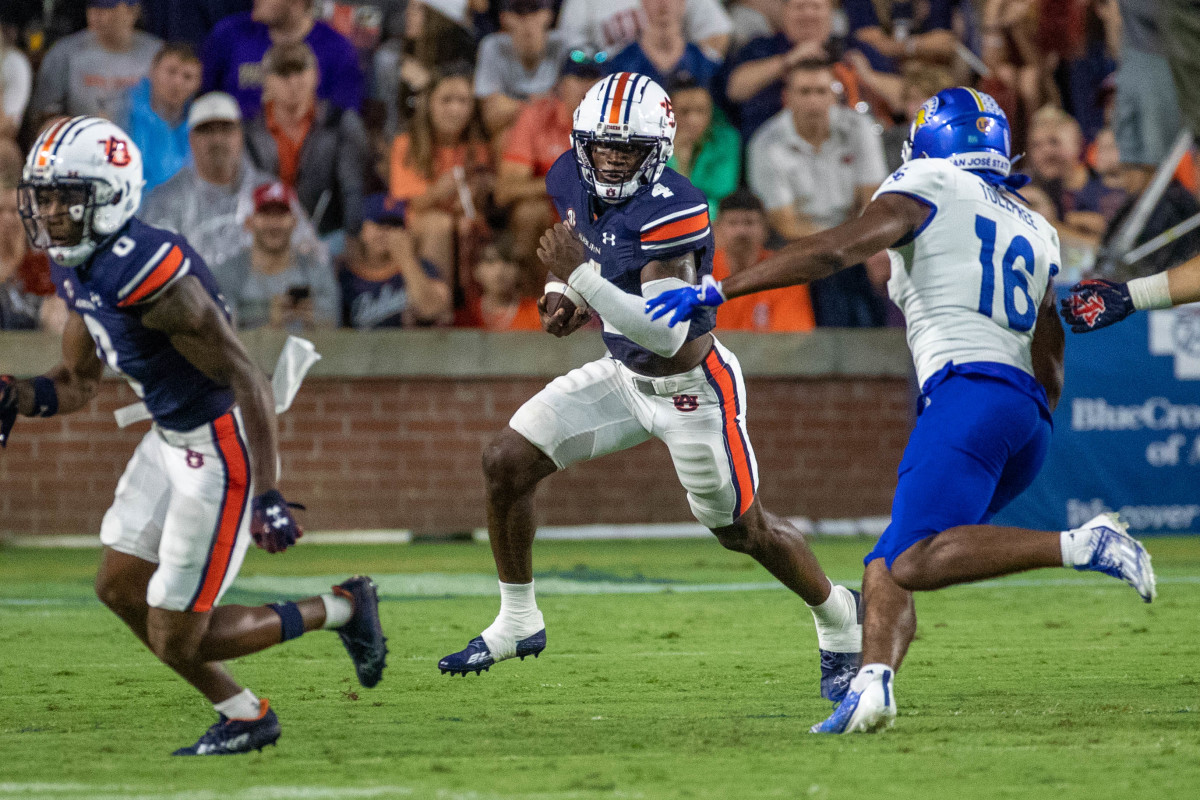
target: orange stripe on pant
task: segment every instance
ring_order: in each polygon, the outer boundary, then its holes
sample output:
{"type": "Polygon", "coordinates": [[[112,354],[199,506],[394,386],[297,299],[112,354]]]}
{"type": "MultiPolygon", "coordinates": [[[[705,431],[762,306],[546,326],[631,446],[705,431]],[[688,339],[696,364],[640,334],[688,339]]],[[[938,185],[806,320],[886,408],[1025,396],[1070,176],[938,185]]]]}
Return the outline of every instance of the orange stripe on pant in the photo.
{"type": "Polygon", "coordinates": [[[730,368],[721,361],[715,346],[709,353],[704,362],[707,371],[720,397],[724,428],[724,435],[731,462],[731,471],[738,498],[738,506],[736,510],[735,519],[745,513],[753,502],[755,491],[749,457],[737,419],[737,395],[736,382],[730,368]]]}
{"type": "Polygon", "coordinates": [[[208,559],[202,585],[191,608],[195,612],[206,612],[211,610],[223,584],[236,544],[249,490],[249,468],[247,455],[239,439],[237,423],[232,411],[213,421],[218,449],[226,468],[226,493],[222,503],[217,532],[208,559]]]}

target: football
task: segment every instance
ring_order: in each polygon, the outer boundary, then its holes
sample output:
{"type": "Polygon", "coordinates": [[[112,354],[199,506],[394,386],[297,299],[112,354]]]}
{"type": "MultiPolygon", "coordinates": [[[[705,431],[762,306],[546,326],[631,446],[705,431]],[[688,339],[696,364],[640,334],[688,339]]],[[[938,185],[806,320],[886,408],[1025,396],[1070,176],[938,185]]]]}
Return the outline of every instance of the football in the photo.
{"type": "Polygon", "coordinates": [[[545,295],[546,297],[545,308],[548,316],[552,316],[560,309],[566,309],[565,317],[569,318],[578,309],[589,310],[590,308],[586,301],[574,290],[562,284],[547,284],[545,295]],[[559,286],[563,291],[555,291],[559,286]]]}

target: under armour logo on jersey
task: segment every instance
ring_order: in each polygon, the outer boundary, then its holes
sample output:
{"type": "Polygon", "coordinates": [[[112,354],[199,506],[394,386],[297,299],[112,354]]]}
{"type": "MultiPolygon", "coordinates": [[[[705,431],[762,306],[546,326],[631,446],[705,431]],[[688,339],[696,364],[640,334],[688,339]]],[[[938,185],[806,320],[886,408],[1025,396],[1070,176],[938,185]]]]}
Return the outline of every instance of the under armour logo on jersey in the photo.
{"type": "Polygon", "coordinates": [[[186,456],[185,460],[188,467],[195,469],[203,468],[204,462],[203,456],[201,453],[188,449],[186,452],[186,456]]]}
{"type": "Polygon", "coordinates": [[[1105,299],[1096,294],[1090,294],[1085,297],[1073,296],[1071,300],[1072,312],[1090,327],[1094,326],[1096,322],[1106,309],[1105,299]]]}
{"type": "Polygon", "coordinates": [[[128,166],[132,160],[128,147],[128,142],[113,136],[108,139],[100,142],[105,148],[105,153],[107,161],[115,166],[120,167],[128,166]]]}
{"type": "Polygon", "coordinates": [[[602,241],[604,245],[608,246],[612,246],[616,244],[616,238],[615,234],[607,232],[602,233],[602,241]]]}
{"type": "Polygon", "coordinates": [[[270,518],[272,527],[279,529],[286,527],[288,525],[288,521],[280,505],[276,504],[265,509],[264,514],[270,518]]]}
{"type": "Polygon", "coordinates": [[[697,410],[699,406],[698,400],[698,396],[694,395],[677,395],[672,398],[676,409],[682,412],[689,412],[697,410]]]}

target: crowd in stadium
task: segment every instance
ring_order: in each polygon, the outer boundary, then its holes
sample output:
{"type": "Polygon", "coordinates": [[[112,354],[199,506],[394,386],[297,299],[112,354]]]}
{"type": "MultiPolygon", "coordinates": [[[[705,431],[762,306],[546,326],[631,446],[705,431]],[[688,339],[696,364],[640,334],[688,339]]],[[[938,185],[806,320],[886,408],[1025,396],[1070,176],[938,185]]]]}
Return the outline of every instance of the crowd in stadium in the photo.
{"type": "MultiPolygon", "coordinates": [[[[147,183],[140,218],[184,234],[215,273],[240,326],[296,330],[456,325],[497,330],[541,330],[536,304],[546,274],[536,255],[538,237],[556,218],[542,179],[558,156],[570,149],[571,112],[596,79],[618,71],[645,72],[667,89],[677,122],[672,166],[708,196],[718,249],[714,265],[717,279],[755,264],[772,248],[857,215],[886,176],[900,165],[908,129],[924,100],[945,86],[966,85],[994,95],[1011,120],[1018,169],[1034,177],[1024,197],[1060,229],[1064,283],[1085,274],[1183,127],[1154,0],[260,0],[5,0],[0,16],[0,328],[61,330],[67,310],[54,296],[45,255],[29,249],[18,213],[17,189],[25,149],[47,122],[63,115],[100,115],[124,127],[143,154],[147,183]]],[[[818,283],[736,300],[719,309],[719,330],[802,331],[818,326],[903,326],[903,318],[887,298],[888,260],[885,253],[818,283]]],[[[1149,217],[1143,241],[1200,211],[1190,155],[1149,217]]],[[[1200,250],[1193,232],[1136,266],[1140,275],[1158,271],[1200,250]]]]}

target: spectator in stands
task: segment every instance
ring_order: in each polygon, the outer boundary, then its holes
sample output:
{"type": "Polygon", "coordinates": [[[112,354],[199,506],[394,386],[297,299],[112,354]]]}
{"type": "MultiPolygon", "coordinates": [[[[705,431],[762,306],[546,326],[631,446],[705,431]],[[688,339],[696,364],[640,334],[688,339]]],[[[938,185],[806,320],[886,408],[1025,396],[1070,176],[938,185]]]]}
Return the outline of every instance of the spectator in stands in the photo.
{"type": "Polygon", "coordinates": [[[522,269],[513,256],[511,250],[511,239],[504,235],[497,239],[484,246],[472,273],[477,290],[458,322],[459,326],[483,328],[490,331],[543,331],[537,300],[522,291],[522,269]]]}
{"type": "MultiPolygon", "coordinates": [[[[140,216],[145,222],[184,234],[221,282],[225,263],[251,242],[245,223],[253,208],[253,189],[272,180],[272,176],[257,169],[245,155],[240,111],[236,102],[229,94],[215,92],[201,96],[191,106],[188,117],[189,143],[194,161],[146,196],[140,216]]],[[[298,220],[295,245],[300,249],[317,249],[319,245],[311,225],[297,201],[294,209],[298,220]]]]}
{"type": "Polygon", "coordinates": [[[263,57],[263,112],[245,126],[248,155],[259,169],[277,176],[294,191],[313,224],[335,254],[340,253],[346,235],[357,235],[362,219],[362,202],[369,149],[367,137],[361,118],[352,109],[343,109],[317,97],[319,71],[314,52],[303,41],[273,46],[263,57]]]}
{"type": "Polygon", "coordinates": [[[1116,0],[1042,0],[1038,4],[1037,44],[1044,71],[1055,74],[1061,91],[1063,107],[1080,123],[1085,139],[1092,140],[1105,124],[1105,110],[1101,99],[1104,83],[1116,69],[1120,48],[1121,22],[1116,0]]]}
{"type": "MultiPolygon", "coordinates": [[[[580,45],[614,54],[638,38],[646,22],[640,0],[564,0],[558,19],[558,27],[573,45],[580,45]]],[[[700,46],[710,58],[720,61],[728,51],[732,24],[728,14],[718,0],[686,0],[685,25],[685,39],[700,46]]]]}
{"type": "Polygon", "coordinates": [[[684,23],[685,0],[641,0],[645,22],[637,38],[605,62],[606,73],[633,72],[647,75],[664,87],[669,83],[669,76],[682,72],[689,74],[701,86],[707,89],[719,69],[720,61],[709,58],[698,45],[686,39],[684,23]]]}
{"type": "Polygon", "coordinates": [[[32,92],[32,70],[28,58],[17,48],[7,43],[2,32],[0,32],[0,139],[15,138],[32,92]]]}
{"type": "MultiPolygon", "coordinates": [[[[748,140],[761,125],[781,110],[783,102],[783,78],[790,68],[802,61],[834,58],[836,49],[832,37],[832,0],[785,0],[779,34],[753,40],[733,56],[728,65],[729,72],[725,95],[736,112],[736,121],[743,140],[748,140]]],[[[857,82],[852,68],[840,63],[833,66],[833,70],[845,93],[845,100],[852,108],[858,101],[857,82]]]]}
{"type": "Polygon", "coordinates": [[[420,98],[410,129],[396,138],[392,150],[389,185],[391,197],[406,202],[409,230],[413,233],[421,257],[435,264],[442,278],[450,280],[454,277],[460,237],[468,235],[491,192],[490,152],[480,130],[475,105],[469,68],[455,67],[437,74],[420,98]]]}
{"type": "MultiPolygon", "coordinates": [[[[887,174],[881,141],[869,117],[836,104],[833,86],[835,78],[827,61],[800,61],[786,75],[785,109],[762,126],[750,141],[747,151],[747,172],[750,188],[763,200],[772,229],[788,241],[840,224],[859,213],[887,174]]],[[[886,307],[873,288],[863,267],[856,266],[813,284],[814,308],[819,325],[854,326],[880,325],[885,322],[886,307]]]]}
{"type": "Polygon", "coordinates": [[[837,104],[833,86],[835,78],[827,61],[801,61],[787,73],[785,94],[786,108],[763,125],[751,140],[747,149],[747,174],[750,187],[764,202],[772,229],[789,241],[840,224],[860,212],[887,174],[880,138],[868,117],[837,104]]]}
{"type": "Polygon", "coordinates": [[[905,63],[903,70],[903,79],[898,108],[903,114],[903,122],[886,128],[881,135],[889,174],[899,168],[902,163],[902,148],[909,135],[912,123],[922,104],[940,90],[954,85],[949,72],[943,68],[918,62],[905,63]]]}
{"type": "Polygon", "coordinates": [[[899,76],[904,61],[914,59],[946,65],[954,57],[957,41],[952,31],[953,0],[926,0],[920,3],[904,0],[876,3],[871,0],[842,0],[842,8],[846,16],[853,45],[862,51],[876,71],[899,76]]]}
{"type": "Polygon", "coordinates": [[[403,37],[406,0],[324,0],[317,4],[317,11],[331,27],[352,43],[358,53],[360,68],[364,75],[368,76],[367,85],[372,85],[373,61],[379,47],[385,40],[403,37]]]}
{"type": "MultiPolygon", "coordinates": [[[[748,189],[742,188],[722,199],[714,227],[716,247],[713,260],[713,278],[719,281],[750,268],[771,255],[765,246],[769,232],[763,203],[748,189]]],[[[720,330],[742,330],[764,332],[799,332],[812,330],[816,325],[808,285],[781,288],[733,299],[721,305],[717,310],[716,327],[720,330]]]]}
{"type": "Polygon", "coordinates": [[[299,250],[291,244],[298,220],[294,210],[296,198],[290,187],[277,180],[257,186],[253,191],[253,211],[246,223],[251,235],[250,247],[243,247],[220,274],[222,290],[240,328],[249,329],[265,326],[296,332],[338,326],[340,313],[340,294],[331,265],[323,250],[299,250]]]}
{"type": "Polygon", "coordinates": [[[347,256],[338,260],[338,278],[341,288],[343,325],[359,329],[402,327],[446,321],[450,317],[452,293],[448,284],[439,277],[435,266],[418,258],[411,237],[405,227],[404,204],[379,193],[367,197],[364,202],[364,218],[360,234],[350,245],[347,256]]]}
{"type": "Polygon", "coordinates": [[[126,92],[149,74],[153,60],[163,42],[156,37],[134,29],[141,8],[135,0],[87,0],[87,28],[58,40],[47,52],[39,68],[30,108],[32,119],[36,125],[56,115],[91,115],[114,119],[122,117],[126,92]]]}
{"type": "Polygon", "coordinates": [[[21,154],[16,145],[9,140],[0,140],[0,330],[28,330],[43,329],[61,332],[67,317],[66,305],[55,296],[55,290],[50,278],[49,262],[44,252],[30,249],[19,213],[17,184],[21,154]]]}
{"type": "Polygon", "coordinates": [[[230,15],[249,11],[253,0],[142,0],[142,23],[146,30],[168,42],[189,44],[198,52],[204,41],[218,21],[230,15]]]}
{"type": "Polygon", "coordinates": [[[714,113],[713,99],[708,90],[685,73],[672,80],[668,87],[676,122],[676,130],[673,153],[667,165],[689,179],[693,185],[704,193],[709,202],[711,217],[716,218],[719,202],[737,188],[741,177],[741,140],[736,130],[728,123],[720,112],[714,113]]]}
{"type": "Polygon", "coordinates": [[[993,96],[1005,112],[1011,126],[1013,139],[1011,151],[1017,153],[1025,151],[1030,118],[1036,110],[1051,100],[1055,92],[1049,75],[1042,70],[1043,61],[1037,46],[1037,20],[1033,0],[986,0],[983,13],[982,57],[990,73],[981,79],[979,88],[993,96]]]}
{"type": "Polygon", "coordinates": [[[259,112],[262,98],[262,58],[271,46],[302,41],[310,47],[317,60],[320,78],[316,94],[339,108],[357,110],[361,105],[364,94],[364,80],[358,64],[358,54],[348,40],[323,21],[313,19],[310,0],[254,0],[252,12],[232,15],[220,21],[205,42],[202,53],[204,90],[222,90],[236,98],[246,119],[252,118],[259,112]]]}
{"type": "Polygon", "coordinates": [[[536,95],[546,94],[553,88],[561,65],[569,49],[565,36],[559,32],[550,30],[553,14],[551,0],[502,0],[500,18],[503,32],[490,34],[481,41],[475,72],[475,94],[480,103],[485,128],[493,138],[511,126],[520,112],[523,102],[536,95]]]}
{"type": "Polygon", "coordinates": [[[746,44],[756,38],[773,36],[780,28],[783,0],[734,0],[729,5],[729,13],[733,27],[731,35],[729,52],[735,53],[746,44]]]}
{"type": "Polygon", "coordinates": [[[1166,57],[1158,0],[1119,0],[1118,5],[1122,23],[1120,61],[1116,76],[1117,95],[1113,126],[1122,161],[1131,171],[1127,179],[1131,191],[1140,193],[1148,182],[1158,164],[1164,161],[1182,128],[1182,120],[1170,66],[1166,57]]]}
{"type": "Polygon", "coordinates": [[[401,39],[389,41],[377,50],[374,62],[376,85],[375,96],[383,101],[386,111],[385,131],[392,135],[404,128],[415,112],[417,99],[428,86],[435,73],[463,60],[475,63],[477,43],[461,17],[448,15],[439,9],[440,4],[418,0],[407,0],[401,39]]]}
{"type": "Polygon", "coordinates": [[[190,44],[184,43],[165,44],[154,57],[149,76],[130,90],[125,104],[127,112],[124,118],[118,121],[141,151],[145,181],[144,193],[150,191],[170,178],[191,159],[186,121],[188,105],[200,86],[201,64],[190,44]]]}
{"type": "Polygon", "coordinates": [[[1083,144],[1081,130],[1077,121],[1061,109],[1048,106],[1034,114],[1028,154],[1030,171],[1035,180],[1055,205],[1056,215],[1061,221],[1059,232],[1098,243],[1109,222],[1125,202],[1126,194],[1122,189],[1109,186],[1083,162],[1083,144]]]}
{"type": "Polygon", "coordinates": [[[531,101],[525,106],[509,134],[496,179],[495,200],[497,206],[508,212],[508,228],[512,235],[512,257],[522,269],[522,287],[531,292],[540,285],[546,270],[536,256],[539,237],[556,219],[545,185],[545,177],[555,160],[570,148],[573,112],[591,87],[601,76],[600,66],[577,50],[565,61],[552,93],[531,101]]]}

